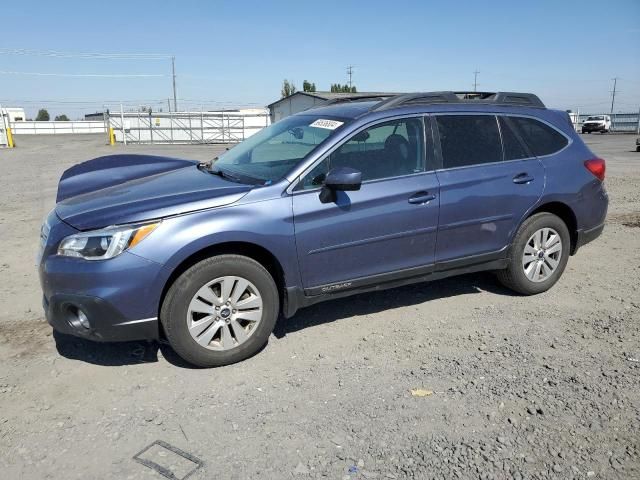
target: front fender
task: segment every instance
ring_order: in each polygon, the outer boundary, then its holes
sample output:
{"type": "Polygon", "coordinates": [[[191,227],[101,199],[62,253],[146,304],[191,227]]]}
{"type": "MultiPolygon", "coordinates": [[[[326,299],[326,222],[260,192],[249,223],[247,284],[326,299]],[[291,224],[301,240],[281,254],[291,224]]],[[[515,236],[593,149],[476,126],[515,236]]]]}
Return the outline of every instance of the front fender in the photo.
{"type": "Polygon", "coordinates": [[[158,305],[165,286],[174,271],[187,259],[198,252],[216,245],[231,242],[242,242],[256,245],[270,252],[280,264],[283,270],[287,287],[297,286],[301,284],[296,252],[291,202],[291,197],[282,197],[264,201],[207,210],[165,219],[157,229],[145,240],[130,251],[135,254],[162,265],[161,270],[153,280],[153,292],[158,305]]]}

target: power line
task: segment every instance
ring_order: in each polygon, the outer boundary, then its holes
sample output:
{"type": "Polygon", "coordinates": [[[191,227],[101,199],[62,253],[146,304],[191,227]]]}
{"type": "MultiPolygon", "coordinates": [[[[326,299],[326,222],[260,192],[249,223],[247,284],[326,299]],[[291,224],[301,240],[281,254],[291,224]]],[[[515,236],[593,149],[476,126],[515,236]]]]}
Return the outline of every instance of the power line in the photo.
{"type": "Polygon", "coordinates": [[[159,77],[168,77],[164,74],[83,74],[61,73],[33,72],[5,71],[0,70],[0,75],[15,75],[38,76],[68,77],[86,77],[109,78],[136,78],[159,77]]]}
{"type": "MultiPolygon", "coordinates": [[[[174,103],[174,110],[177,110],[176,74],[175,67],[175,56],[166,54],[136,53],[115,53],[93,52],[66,52],[54,50],[18,49],[1,48],[0,55],[29,56],[36,56],[66,58],[96,59],[111,60],[162,60],[171,59],[171,72],[174,103]]],[[[137,74],[58,74],[18,72],[12,72],[0,71],[0,74],[43,76],[72,77],[101,78],[141,78],[164,77],[167,75],[137,74]]]]}
{"type": "Polygon", "coordinates": [[[29,56],[43,56],[50,57],[73,58],[108,59],[139,60],[143,59],[154,60],[159,60],[172,58],[172,56],[167,54],[130,53],[110,53],[88,52],[65,52],[53,50],[14,49],[2,48],[0,51],[0,55],[29,56]]]}

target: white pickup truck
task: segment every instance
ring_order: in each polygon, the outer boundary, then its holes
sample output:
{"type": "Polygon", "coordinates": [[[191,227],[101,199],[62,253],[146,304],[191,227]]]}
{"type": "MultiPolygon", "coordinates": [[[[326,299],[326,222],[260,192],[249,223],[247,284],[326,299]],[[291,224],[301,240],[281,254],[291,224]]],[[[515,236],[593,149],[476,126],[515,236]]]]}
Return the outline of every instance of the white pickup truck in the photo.
{"type": "Polygon", "coordinates": [[[590,116],[583,122],[582,127],[582,134],[596,132],[604,133],[608,133],[611,128],[611,119],[609,115],[599,115],[595,116],[590,116]]]}

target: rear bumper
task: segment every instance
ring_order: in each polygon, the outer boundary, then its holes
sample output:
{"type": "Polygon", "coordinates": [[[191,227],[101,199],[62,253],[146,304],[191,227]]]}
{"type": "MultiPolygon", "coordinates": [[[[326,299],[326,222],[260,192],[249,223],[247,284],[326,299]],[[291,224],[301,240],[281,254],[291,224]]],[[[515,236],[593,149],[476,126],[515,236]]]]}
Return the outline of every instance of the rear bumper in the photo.
{"type": "Polygon", "coordinates": [[[588,230],[579,230],[577,233],[577,238],[576,247],[574,253],[578,251],[579,248],[591,242],[600,236],[603,231],[604,227],[604,223],[588,230]]]}
{"type": "Polygon", "coordinates": [[[55,294],[48,299],[43,295],[43,306],[48,323],[58,332],[64,333],[91,340],[104,342],[113,341],[123,341],[149,339],[157,339],[159,331],[158,321],[156,317],[137,320],[128,320],[112,305],[101,298],[83,295],[71,294],[55,294]],[[78,320],[78,311],[83,312],[89,323],[88,327],[83,326],[78,320]]]}

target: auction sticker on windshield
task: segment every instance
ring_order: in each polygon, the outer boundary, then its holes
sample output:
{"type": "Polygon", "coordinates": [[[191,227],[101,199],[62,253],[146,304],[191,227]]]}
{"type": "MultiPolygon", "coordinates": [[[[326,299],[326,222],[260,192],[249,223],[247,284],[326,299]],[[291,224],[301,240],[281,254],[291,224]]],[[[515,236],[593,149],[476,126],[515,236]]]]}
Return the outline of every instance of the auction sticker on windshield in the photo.
{"type": "Polygon", "coordinates": [[[310,124],[310,127],[314,127],[332,130],[334,130],[343,124],[344,122],[326,119],[319,119],[310,124]]]}

